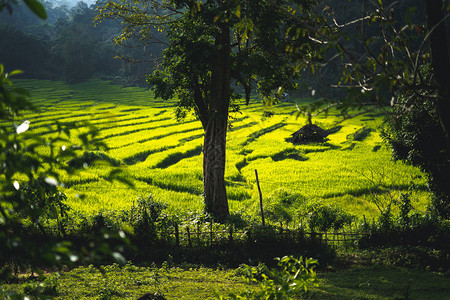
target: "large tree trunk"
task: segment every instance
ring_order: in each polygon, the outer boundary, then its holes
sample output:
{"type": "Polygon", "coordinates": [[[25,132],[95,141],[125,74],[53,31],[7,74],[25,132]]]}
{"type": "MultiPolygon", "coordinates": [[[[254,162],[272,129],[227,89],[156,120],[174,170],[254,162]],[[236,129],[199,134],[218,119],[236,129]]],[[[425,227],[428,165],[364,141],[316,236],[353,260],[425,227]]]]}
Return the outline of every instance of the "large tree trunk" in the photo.
{"type": "Polygon", "coordinates": [[[217,115],[212,117],[209,121],[205,131],[203,151],[203,176],[204,192],[206,211],[219,221],[223,221],[229,214],[228,204],[224,177],[225,169],[226,141],[227,117],[217,115]]]}
{"type": "Polygon", "coordinates": [[[225,171],[226,139],[228,120],[228,114],[230,97],[231,67],[231,60],[230,31],[226,26],[222,26],[215,38],[216,52],[214,56],[213,67],[211,77],[210,96],[209,101],[208,117],[203,124],[205,132],[203,151],[203,176],[204,192],[206,211],[219,221],[223,221],[229,214],[224,175],[225,171]]]}

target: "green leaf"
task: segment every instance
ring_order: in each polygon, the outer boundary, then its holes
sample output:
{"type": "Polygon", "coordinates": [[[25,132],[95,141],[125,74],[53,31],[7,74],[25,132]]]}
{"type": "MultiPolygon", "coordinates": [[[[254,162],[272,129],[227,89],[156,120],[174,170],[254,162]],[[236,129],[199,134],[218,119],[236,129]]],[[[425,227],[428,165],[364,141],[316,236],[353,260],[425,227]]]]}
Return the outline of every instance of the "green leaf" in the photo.
{"type": "MultiPolygon", "coordinates": [[[[10,75],[8,76],[11,76],[18,75],[23,73],[23,71],[19,70],[14,70],[8,74],[10,75]]],[[[1,74],[1,70],[0,68],[0,72],[1,74]]]]}
{"type": "Polygon", "coordinates": [[[127,261],[126,260],[125,258],[121,253],[117,252],[113,252],[112,255],[113,257],[116,261],[118,263],[121,265],[125,265],[127,261]]]}
{"type": "Polygon", "coordinates": [[[240,20],[241,14],[241,7],[239,4],[236,9],[236,15],[240,20]]]}
{"type": "Polygon", "coordinates": [[[25,3],[33,13],[34,13],[40,18],[44,20],[47,19],[47,15],[44,7],[39,1],[35,0],[24,0],[25,3]]]}

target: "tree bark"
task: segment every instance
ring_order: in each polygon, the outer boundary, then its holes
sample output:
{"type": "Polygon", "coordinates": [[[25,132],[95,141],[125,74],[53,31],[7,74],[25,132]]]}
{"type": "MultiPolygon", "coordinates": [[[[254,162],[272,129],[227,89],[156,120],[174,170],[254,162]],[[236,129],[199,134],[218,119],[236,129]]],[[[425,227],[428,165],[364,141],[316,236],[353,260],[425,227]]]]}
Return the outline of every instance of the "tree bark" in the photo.
{"type": "Polygon", "coordinates": [[[439,116],[439,120],[445,136],[447,145],[447,152],[450,148],[450,69],[450,65],[446,31],[444,18],[443,1],[439,0],[425,0],[427,23],[428,30],[432,31],[429,38],[430,40],[434,78],[438,86],[438,94],[437,107],[439,116]]]}
{"type": "Polygon", "coordinates": [[[208,109],[208,117],[204,125],[205,134],[204,138],[203,155],[203,179],[205,203],[206,211],[219,221],[223,221],[229,214],[224,175],[225,174],[226,148],[226,136],[228,124],[228,115],[230,98],[231,94],[230,90],[231,76],[231,61],[230,30],[225,26],[221,26],[215,38],[216,52],[212,63],[213,67],[211,77],[210,95],[208,109]]]}
{"type": "Polygon", "coordinates": [[[203,179],[205,203],[206,211],[219,221],[223,221],[229,214],[228,204],[224,177],[225,169],[226,143],[226,137],[227,119],[222,116],[217,116],[209,119],[208,125],[205,131],[203,151],[203,179]]]}

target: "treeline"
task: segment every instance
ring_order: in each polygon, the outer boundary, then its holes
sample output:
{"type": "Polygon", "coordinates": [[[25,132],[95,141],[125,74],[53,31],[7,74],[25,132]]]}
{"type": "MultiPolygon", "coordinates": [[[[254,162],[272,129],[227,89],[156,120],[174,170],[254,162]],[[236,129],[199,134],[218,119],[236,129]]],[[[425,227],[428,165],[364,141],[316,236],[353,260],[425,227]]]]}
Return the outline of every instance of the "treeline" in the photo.
{"type": "Polygon", "coordinates": [[[108,20],[96,25],[93,23],[96,15],[95,6],[89,6],[83,2],[79,2],[74,6],[70,8],[64,5],[55,7],[49,2],[43,2],[47,12],[48,17],[46,21],[42,21],[24,6],[16,6],[12,15],[5,9],[0,14],[0,59],[9,70],[18,69],[24,71],[23,77],[39,79],[64,80],[71,83],[77,83],[85,81],[95,75],[125,85],[145,85],[145,75],[152,72],[152,63],[148,62],[161,55],[161,46],[157,45],[143,49],[132,45],[128,47],[116,47],[113,39],[120,31],[120,24],[108,20]],[[143,63],[135,63],[136,59],[143,63]],[[117,59],[121,56],[125,59],[117,59]]]}
{"type": "MultiPolygon", "coordinates": [[[[50,1],[44,1],[48,17],[46,21],[41,20],[23,5],[14,6],[14,13],[10,15],[6,9],[0,13],[0,59],[8,70],[20,69],[25,72],[23,76],[28,78],[62,80],[72,83],[82,82],[89,79],[95,74],[123,85],[146,85],[145,76],[153,71],[153,61],[161,56],[164,45],[160,43],[148,43],[144,46],[139,42],[129,44],[124,47],[116,47],[113,39],[121,33],[121,25],[117,22],[108,19],[95,26],[94,19],[97,14],[95,5],[89,6],[83,2],[78,2],[73,8],[65,5],[55,6],[50,1]],[[115,59],[120,57],[125,59],[115,59]]],[[[365,12],[362,0],[345,1],[339,4],[331,0],[321,0],[315,10],[327,18],[330,24],[333,17],[339,25],[343,26],[340,30],[342,35],[341,44],[358,58],[367,54],[362,44],[363,32],[360,22],[352,22],[366,14],[374,7],[367,4],[365,12]]],[[[344,65],[334,49],[324,54],[321,66],[315,72],[305,71],[299,83],[300,90],[294,94],[301,96],[310,96],[313,89],[316,97],[341,98],[347,90],[330,87],[339,82],[343,72],[344,65]]],[[[402,2],[387,0],[383,3],[390,8],[391,16],[399,27],[409,23],[425,24],[423,0],[413,0],[402,2]]],[[[379,26],[367,21],[364,30],[366,36],[382,36],[379,26]]],[[[379,50],[379,45],[374,42],[372,51],[376,54],[379,50]]],[[[103,0],[99,0],[96,5],[101,5],[103,0]]],[[[378,42],[383,42],[381,37],[378,42]]]]}

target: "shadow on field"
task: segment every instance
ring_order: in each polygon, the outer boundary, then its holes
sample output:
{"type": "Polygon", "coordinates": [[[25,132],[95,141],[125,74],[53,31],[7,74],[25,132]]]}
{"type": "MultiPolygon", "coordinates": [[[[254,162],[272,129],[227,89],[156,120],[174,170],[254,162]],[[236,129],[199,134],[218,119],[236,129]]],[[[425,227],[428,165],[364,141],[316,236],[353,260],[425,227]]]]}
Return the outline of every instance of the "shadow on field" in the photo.
{"type": "MultiPolygon", "coordinates": [[[[388,186],[383,185],[378,187],[367,187],[363,188],[344,191],[342,192],[325,194],[323,197],[324,199],[337,197],[341,197],[346,195],[350,195],[356,197],[360,197],[366,195],[375,195],[373,194],[379,195],[389,193],[393,191],[393,190],[398,191],[407,191],[411,188],[411,184],[394,184],[388,186]]],[[[414,187],[418,191],[429,191],[425,184],[421,184],[414,187]]]]}
{"type": "Polygon", "coordinates": [[[318,273],[321,280],[320,288],[316,289],[312,288],[311,299],[350,299],[384,299],[449,299],[450,291],[450,278],[444,274],[425,272],[421,270],[411,270],[398,268],[376,267],[361,267],[348,270],[343,270],[333,273],[318,273]]]}
{"type": "Polygon", "coordinates": [[[165,147],[154,149],[149,150],[141,152],[138,153],[123,159],[123,162],[128,165],[133,165],[146,160],[149,155],[151,155],[155,153],[161,152],[178,147],[176,146],[165,146],[165,147]]]}
{"type": "Polygon", "coordinates": [[[191,194],[197,196],[201,195],[203,192],[201,188],[202,187],[188,186],[183,185],[179,184],[176,184],[175,181],[165,182],[160,181],[152,179],[153,178],[146,178],[140,177],[142,178],[135,178],[135,179],[160,188],[166,190],[168,190],[176,192],[183,192],[191,194]]]}
{"type": "Polygon", "coordinates": [[[192,149],[190,149],[185,152],[177,152],[170,154],[165,158],[154,166],[153,168],[162,168],[160,169],[166,168],[173,165],[177,163],[183,159],[193,157],[201,154],[203,146],[201,145],[200,145],[192,149]]]}
{"type": "Polygon", "coordinates": [[[278,123],[276,124],[275,124],[266,128],[264,128],[258,131],[254,132],[249,135],[247,140],[242,144],[242,148],[243,147],[249,144],[254,141],[261,136],[283,127],[287,125],[286,123],[278,123]]]}
{"type": "Polygon", "coordinates": [[[293,148],[290,149],[286,149],[272,155],[258,155],[250,157],[245,157],[240,161],[238,161],[235,165],[235,166],[239,172],[245,167],[249,164],[249,162],[259,159],[271,158],[274,162],[282,161],[287,159],[291,159],[299,161],[307,161],[309,158],[303,155],[303,152],[293,148]]]}

